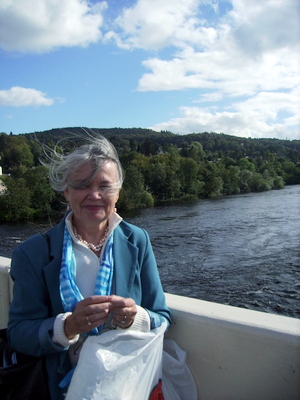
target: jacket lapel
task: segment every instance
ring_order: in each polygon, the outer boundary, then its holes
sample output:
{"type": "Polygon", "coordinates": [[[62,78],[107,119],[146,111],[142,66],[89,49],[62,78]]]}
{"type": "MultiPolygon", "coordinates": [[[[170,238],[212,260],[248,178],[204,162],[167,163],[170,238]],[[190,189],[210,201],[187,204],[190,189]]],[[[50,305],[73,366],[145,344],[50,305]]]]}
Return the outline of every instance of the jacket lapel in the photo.
{"type": "Polygon", "coordinates": [[[59,290],[60,285],[59,282],[59,277],[61,265],[62,251],[64,228],[65,224],[63,220],[56,226],[47,233],[48,237],[48,246],[49,262],[43,269],[50,299],[52,307],[52,311],[55,316],[60,313],[63,313],[64,311],[61,300],[59,290]]]}
{"type": "MultiPolygon", "coordinates": [[[[131,291],[134,282],[136,270],[138,267],[138,250],[137,246],[131,243],[130,239],[132,232],[126,225],[121,223],[114,231],[113,253],[114,257],[114,286],[116,294],[123,297],[128,297],[131,291]]],[[[55,227],[48,232],[49,240],[48,244],[49,262],[43,269],[50,299],[51,301],[53,316],[64,312],[59,291],[59,277],[61,265],[62,249],[65,222],[63,220],[55,227]]]]}
{"type": "Polygon", "coordinates": [[[114,265],[115,293],[119,296],[128,297],[131,291],[134,282],[136,267],[137,269],[138,249],[134,244],[130,242],[131,231],[122,223],[115,229],[114,234],[113,252],[114,260],[114,265]]]}

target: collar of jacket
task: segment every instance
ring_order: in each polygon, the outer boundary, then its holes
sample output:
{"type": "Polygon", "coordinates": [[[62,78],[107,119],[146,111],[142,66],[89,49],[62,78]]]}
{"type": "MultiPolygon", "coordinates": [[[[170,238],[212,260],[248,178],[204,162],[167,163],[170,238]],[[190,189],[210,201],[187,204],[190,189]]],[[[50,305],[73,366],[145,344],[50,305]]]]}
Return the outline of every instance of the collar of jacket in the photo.
{"type": "MultiPolygon", "coordinates": [[[[134,282],[135,274],[138,267],[138,247],[131,238],[132,234],[132,230],[127,222],[122,221],[114,231],[114,242],[113,246],[114,264],[115,268],[114,273],[114,286],[116,294],[123,297],[128,297],[134,282]]],[[[59,293],[59,276],[61,264],[63,240],[65,222],[65,218],[47,233],[48,239],[44,238],[49,256],[49,263],[43,268],[47,287],[53,309],[54,316],[64,312],[59,293]]]]}

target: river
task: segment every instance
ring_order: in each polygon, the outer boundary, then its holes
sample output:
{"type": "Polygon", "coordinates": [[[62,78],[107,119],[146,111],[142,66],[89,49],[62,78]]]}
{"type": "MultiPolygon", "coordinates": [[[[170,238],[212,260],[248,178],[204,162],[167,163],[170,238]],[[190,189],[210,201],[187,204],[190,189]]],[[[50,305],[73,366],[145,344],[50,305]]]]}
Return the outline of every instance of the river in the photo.
{"type": "MultiPolygon", "coordinates": [[[[166,292],[239,307],[300,318],[300,258],[299,247],[300,241],[299,204],[300,185],[286,186],[283,190],[238,195],[146,209],[123,215],[126,220],[146,229],[150,235],[164,289],[166,292]]],[[[37,225],[36,224],[0,224],[0,255],[10,257],[13,248],[35,232],[47,230],[48,225],[37,225]]]]}

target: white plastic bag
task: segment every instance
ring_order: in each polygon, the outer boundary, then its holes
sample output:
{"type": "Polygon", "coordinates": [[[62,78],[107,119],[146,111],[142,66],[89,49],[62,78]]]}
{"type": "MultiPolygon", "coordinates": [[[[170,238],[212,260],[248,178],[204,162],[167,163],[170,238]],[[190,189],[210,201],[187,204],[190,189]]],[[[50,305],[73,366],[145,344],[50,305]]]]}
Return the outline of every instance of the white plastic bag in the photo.
{"type": "Polygon", "coordinates": [[[164,400],[197,400],[197,388],[192,375],[186,363],[186,352],[181,349],[174,340],[169,339],[165,339],[163,346],[163,368],[162,385],[164,400]]]}
{"type": "Polygon", "coordinates": [[[112,330],[104,333],[98,336],[89,336],[85,342],[81,350],[79,360],[71,381],[65,400],[141,400],[160,399],[155,395],[161,391],[162,363],[162,357],[164,333],[167,325],[163,322],[162,326],[149,332],[142,332],[126,330],[112,330]]]}

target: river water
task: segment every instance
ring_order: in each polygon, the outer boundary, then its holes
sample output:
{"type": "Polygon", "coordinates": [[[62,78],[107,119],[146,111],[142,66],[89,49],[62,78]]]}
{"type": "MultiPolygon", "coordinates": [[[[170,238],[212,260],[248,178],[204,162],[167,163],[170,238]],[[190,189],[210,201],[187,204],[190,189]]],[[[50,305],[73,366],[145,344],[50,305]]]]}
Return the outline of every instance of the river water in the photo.
{"type": "MultiPolygon", "coordinates": [[[[300,185],[288,186],[281,190],[224,197],[174,205],[163,206],[137,211],[124,216],[126,220],[146,229],[149,233],[157,261],[163,286],[166,292],[239,307],[300,318],[300,258],[299,245],[300,241],[299,208],[300,185]]],[[[29,224],[15,225],[0,224],[0,255],[10,257],[13,248],[35,232],[43,232],[48,228],[48,224],[42,225],[29,224]]]]}

